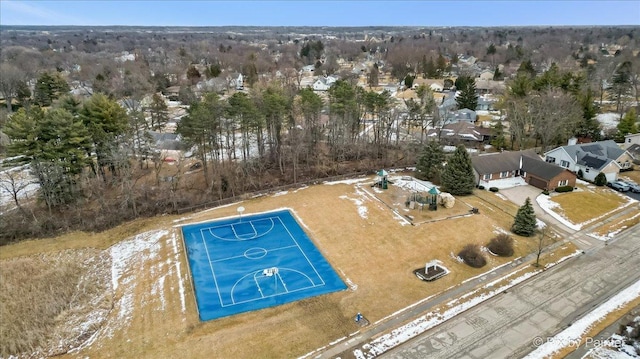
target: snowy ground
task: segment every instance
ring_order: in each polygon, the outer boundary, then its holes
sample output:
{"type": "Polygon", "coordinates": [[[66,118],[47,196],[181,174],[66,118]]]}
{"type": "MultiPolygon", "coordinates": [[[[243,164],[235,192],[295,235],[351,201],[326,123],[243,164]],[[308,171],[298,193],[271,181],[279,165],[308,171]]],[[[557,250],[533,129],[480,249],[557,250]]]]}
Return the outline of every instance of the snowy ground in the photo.
{"type": "Polygon", "coordinates": [[[178,292],[181,313],[186,314],[186,301],[180,257],[181,253],[178,247],[178,240],[175,231],[171,233],[166,230],[154,230],[139,234],[130,239],[115,244],[107,251],[112,258],[111,275],[111,281],[115,297],[112,309],[104,325],[81,345],[76,350],[92,345],[99,338],[112,338],[115,332],[127,328],[130,324],[135,306],[155,302],[157,310],[167,310],[167,304],[165,296],[168,292],[178,292]],[[145,272],[141,269],[150,267],[150,273],[154,276],[150,291],[143,291],[142,299],[135,289],[141,281],[138,275],[145,272]],[[170,254],[166,260],[160,260],[160,252],[163,248],[169,248],[170,254]],[[177,288],[168,284],[176,281],[168,278],[177,275],[177,288]]]}
{"type": "Polygon", "coordinates": [[[552,356],[554,354],[567,347],[576,347],[582,341],[583,335],[587,334],[592,327],[599,322],[609,314],[640,297],[640,281],[638,281],[617,294],[574,323],[568,328],[551,338],[534,338],[534,345],[538,339],[540,339],[537,344],[541,345],[534,351],[525,357],[527,359],[534,359],[552,356]]]}
{"type": "Polygon", "coordinates": [[[598,114],[596,117],[597,121],[602,125],[602,129],[605,130],[616,128],[618,124],[620,119],[620,115],[616,113],[601,113],[603,114],[598,114]]]}
{"type": "Polygon", "coordinates": [[[15,206],[13,198],[12,187],[16,189],[20,189],[18,196],[19,200],[27,200],[35,197],[39,187],[39,185],[31,174],[28,165],[24,165],[7,169],[0,170],[0,209],[6,206],[10,207],[15,206]],[[14,184],[12,186],[12,178],[14,184]]]}

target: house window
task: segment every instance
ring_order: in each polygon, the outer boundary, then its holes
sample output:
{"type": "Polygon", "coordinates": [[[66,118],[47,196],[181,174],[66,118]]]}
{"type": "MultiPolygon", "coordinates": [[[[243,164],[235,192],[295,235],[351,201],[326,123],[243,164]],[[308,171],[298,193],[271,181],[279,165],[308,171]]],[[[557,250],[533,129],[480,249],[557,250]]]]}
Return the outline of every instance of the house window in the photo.
{"type": "Polygon", "coordinates": [[[504,178],[509,177],[510,172],[509,171],[505,171],[500,173],[500,178],[504,178]]]}
{"type": "Polygon", "coordinates": [[[558,182],[558,186],[567,186],[568,184],[568,180],[562,180],[558,182]]]}
{"type": "Polygon", "coordinates": [[[590,171],[589,167],[586,167],[585,169],[585,173],[589,173],[590,171]]]}
{"type": "Polygon", "coordinates": [[[491,180],[492,175],[490,174],[484,174],[483,176],[483,180],[487,181],[490,180],[491,180]]]}
{"type": "Polygon", "coordinates": [[[629,143],[631,143],[631,138],[628,138],[627,141],[629,143]]]}
{"type": "Polygon", "coordinates": [[[570,163],[568,161],[562,160],[561,163],[561,167],[568,168],[569,168],[570,163]]]}

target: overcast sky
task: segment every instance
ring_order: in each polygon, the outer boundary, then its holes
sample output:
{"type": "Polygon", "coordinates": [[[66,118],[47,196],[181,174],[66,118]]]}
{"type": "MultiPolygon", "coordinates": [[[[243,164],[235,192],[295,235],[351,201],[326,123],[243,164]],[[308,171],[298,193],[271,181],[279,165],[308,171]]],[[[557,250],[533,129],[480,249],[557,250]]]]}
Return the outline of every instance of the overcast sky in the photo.
{"type": "Polygon", "coordinates": [[[605,0],[589,0],[557,1],[549,0],[527,1],[459,1],[455,0],[441,1],[292,1],[164,1],[82,0],[66,1],[40,0],[0,0],[0,25],[126,25],[149,26],[217,26],[236,25],[259,26],[370,26],[394,25],[403,26],[505,26],[550,25],[640,25],[640,0],[609,1],[605,0]]]}

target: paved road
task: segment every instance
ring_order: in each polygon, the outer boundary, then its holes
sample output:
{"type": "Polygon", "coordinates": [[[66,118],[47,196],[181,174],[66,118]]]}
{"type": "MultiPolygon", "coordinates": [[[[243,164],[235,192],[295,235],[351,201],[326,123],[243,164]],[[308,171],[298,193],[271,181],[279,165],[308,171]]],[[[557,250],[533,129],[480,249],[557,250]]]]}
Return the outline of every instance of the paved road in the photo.
{"type": "Polygon", "coordinates": [[[581,256],[563,263],[500,295],[480,305],[421,335],[415,339],[382,355],[383,358],[520,358],[534,349],[532,342],[536,336],[550,337],[565,328],[596,306],[636,281],[640,279],[640,225],[636,225],[605,246],[594,247],[581,256]]]}

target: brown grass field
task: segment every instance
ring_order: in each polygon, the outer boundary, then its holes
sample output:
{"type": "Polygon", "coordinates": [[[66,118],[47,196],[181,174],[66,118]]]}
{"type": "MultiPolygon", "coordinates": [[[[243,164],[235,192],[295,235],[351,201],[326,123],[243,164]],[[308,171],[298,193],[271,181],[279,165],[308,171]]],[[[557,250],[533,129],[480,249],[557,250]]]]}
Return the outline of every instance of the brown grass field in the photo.
{"type": "Polygon", "coordinates": [[[558,213],[561,214],[571,222],[577,224],[585,222],[593,218],[597,218],[618,208],[628,202],[628,198],[606,187],[597,187],[593,185],[577,185],[580,191],[570,192],[555,195],[551,198],[553,202],[559,203],[560,207],[552,209],[558,213]]]}
{"type": "MultiPolygon", "coordinates": [[[[514,258],[487,257],[488,264],[480,269],[474,269],[457,261],[452,255],[469,243],[484,245],[501,230],[510,229],[517,206],[486,191],[479,191],[477,195],[457,199],[457,206],[422,215],[443,217],[463,213],[473,206],[481,209],[479,214],[421,224],[417,226],[408,225],[385,205],[371,196],[369,182],[358,185],[350,184],[317,185],[282,194],[260,197],[234,205],[182,216],[162,216],[134,221],[101,233],[70,233],[57,238],[23,242],[3,247],[0,256],[2,288],[31,280],[15,273],[17,263],[66,251],[96,251],[104,254],[112,245],[126,243],[127,239],[142,233],[148,238],[157,233],[156,239],[144,239],[147,246],[126,261],[110,303],[113,307],[98,330],[84,347],[61,356],[67,358],[284,358],[299,357],[359,330],[351,318],[359,311],[373,323],[422,299],[533,251],[536,247],[536,239],[515,236],[514,258]],[[199,321],[178,225],[236,215],[238,205],[245,206],[245,215],[282,208],[291,208],[311,239],[348,286],[347,290],[283,305],[206,322],[199,321]],[[448,275],[431,283],[420,282],[411,272],[431,259],[438,259],[452,272],[448,275]]],[[[5,303],[10,303],[14,318],[21,318],[35,306],[10,296],[2,296],[2,317],[5,322],[5,303]]],[[[378,195],[403,197],[392,190],[378,195]]],[[[59,287],[61,274],[51,274],[59,287]]],[[[67,282],[74,286],[77,279],[70,276],[67,282]]],[[[93,266],[79,265],[87,271],[93,266]]],[[[71,272],[78,270],[70,265],[71,272]]]]}

